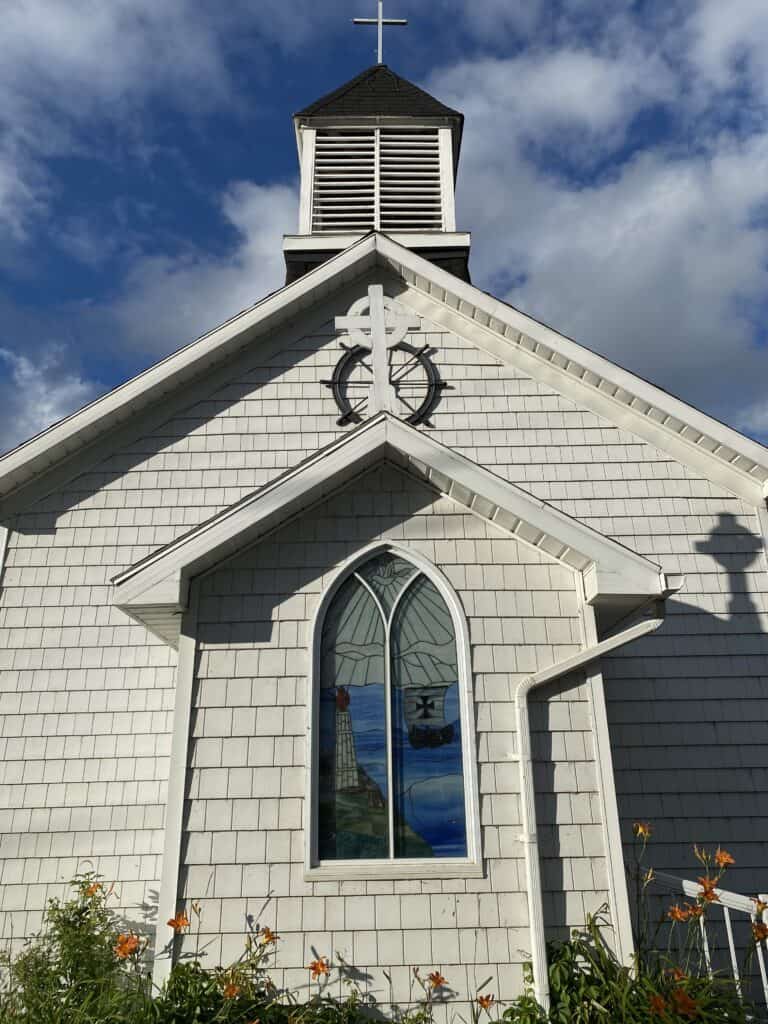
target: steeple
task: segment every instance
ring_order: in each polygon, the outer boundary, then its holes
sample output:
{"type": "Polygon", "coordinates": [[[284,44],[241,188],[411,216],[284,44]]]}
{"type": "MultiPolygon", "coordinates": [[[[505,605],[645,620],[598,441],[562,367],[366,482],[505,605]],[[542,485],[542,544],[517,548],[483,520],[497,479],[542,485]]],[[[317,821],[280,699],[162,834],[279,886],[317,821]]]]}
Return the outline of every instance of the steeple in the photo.
{"type": "Polygon", "coordinates": [[[454,194],[464,117],[382,64],[375,65],[295,115],[294,119],[301,170],[301,200],[299,234],[285,237],[284,247],[289,283],[372,231],[383,232],[468,281],[469,234],[456,232],[454,194]]]}

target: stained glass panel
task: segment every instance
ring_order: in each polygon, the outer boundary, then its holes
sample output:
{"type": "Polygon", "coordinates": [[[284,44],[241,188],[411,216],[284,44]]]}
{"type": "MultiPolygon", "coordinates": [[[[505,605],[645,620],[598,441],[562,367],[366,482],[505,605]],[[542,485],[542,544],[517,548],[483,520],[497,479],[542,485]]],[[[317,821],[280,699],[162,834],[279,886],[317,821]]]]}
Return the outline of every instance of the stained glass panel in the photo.
{"type": "Polygon", "coordinates": [[[386,553],[369,561],[358,569],[359,574],[371,588],[382,605],[388,617],[400,592],[417,571],[412,564],[390,553],[386,553]]]}
{"type": "Polygon", "coordinates": [[[321,640],[319,750],[318,852],[321,860],[346,860],[402,858],[466,857],[467,847],[458,664],[455,633],[449,608],[433,583],[408,561],[387,553],[361,566],[339,589],[326,613],[321,640]],[[387,780],[391,772],[392,794],[387,780]]]}
{"type": "Polygon", "coordinates": [[[465,857],[467,852],[464,787],[456,641],[450,612],[435,586],[421,575],[411,586],[398,606],[391,627],[394,815],[395,819],[395,855],[399,857],[465,857]]]}
{"type": "Polygon", "coordinates": [[[385,628],[374,600],[358,579],[351,577],[342,585],[327,613],[322,634],[320,703],[318,851],[322,860],[386,859],[389,855],[385,673],[385,628]]]}

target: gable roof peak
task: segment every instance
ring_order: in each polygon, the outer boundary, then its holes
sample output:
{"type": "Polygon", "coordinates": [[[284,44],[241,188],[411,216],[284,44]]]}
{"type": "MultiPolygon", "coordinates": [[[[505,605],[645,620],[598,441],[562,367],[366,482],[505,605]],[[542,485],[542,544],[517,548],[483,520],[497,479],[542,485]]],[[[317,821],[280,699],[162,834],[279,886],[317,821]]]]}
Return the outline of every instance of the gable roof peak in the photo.
{"type": "Polygon", "coordinates": [[[350,80],[297,113],[294,118],[302,121],[312,117],[335,118],[383,117],[434,118],[447,118],[462,124],[464,119],[461,113],[447,106],[413,83],[402,77],[385,64],[377,64],[365,70],[350,80]]]}
{"type": "Polygon", "coordinates": [[[407,308],[471,342],[506,364],[514,366],[612,423],[622,427],[708,479],[762,510],[768,497],[768,449],[593,352],[474,287],[381,233],[372,232],[291,284],[269,296],[41,434],[0,457],[0,511],[5,517],[22,508],[37,498],[79,473],[80,460],[88,450],[101,459],[112,443],[112,431],[123,431],[125,422],[139,420],[138,413],[167,406],[168,396],[207,381],[213,366],[223,364],[246,344],[256,343],[353,280],[380,268],[402,280],[407,288],[407,308]]]}

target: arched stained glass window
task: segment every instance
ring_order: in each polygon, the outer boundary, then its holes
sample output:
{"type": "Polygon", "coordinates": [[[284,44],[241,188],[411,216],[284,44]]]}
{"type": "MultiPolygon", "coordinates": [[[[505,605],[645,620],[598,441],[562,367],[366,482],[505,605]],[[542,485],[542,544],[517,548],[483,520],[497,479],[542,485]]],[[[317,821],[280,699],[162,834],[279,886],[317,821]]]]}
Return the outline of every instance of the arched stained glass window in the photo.
{"type": "Polygon", "coordinates": [[[343,582],[330,603],[323,621],[320,648],[320,701],[318,755],[317,853],[321,861],[439,858],[466,858],[468,850],[457,646],[452,616],[438,588],[417,566],[388,551],[364,563],[343,582]]]}

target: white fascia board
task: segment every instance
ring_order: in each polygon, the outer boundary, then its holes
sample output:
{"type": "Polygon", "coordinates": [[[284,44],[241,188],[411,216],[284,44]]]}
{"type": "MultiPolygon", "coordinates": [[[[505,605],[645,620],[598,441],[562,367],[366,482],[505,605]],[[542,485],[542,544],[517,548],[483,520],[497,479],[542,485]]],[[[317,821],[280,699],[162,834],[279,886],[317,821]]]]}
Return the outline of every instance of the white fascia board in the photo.
{"type": "Polygon", "coordinates": [[[351,245],[318,267],[91,404],[0,458],[0,493],[8,494],[59,464],[163,396],[195,378],[260,335],[305,310],[334,289],[358,276],[375,261],[398,273],[411,286],[410,297],[421,297],[414,310],[461,334],[509,364],[514,365],[659,448],[757,506],[768,496],[768,449],[425,260],[409,248],[389,236],[372,233],[364,237],[350,236],[351,245]]]}
{"type": "Polygon", "coordinates": [[[164,591],[169,601],[184,601],[183,583],[214,565],[258,537],[260,526],[267,522],[272,529],[273,517],[305,498],[310,499],[339,477],[350,476],[384,449],[386,442],[386,416],[382,414],[351,433],[339,439],[286,474],[187,534],[166,548],[114,578],[114,603],[124,608],[134,605],[156,604],[155,596],[164,591]]]}
{"type": "Polygon", "coordinates": [[[427,478],[437,488],[517,538],[544,551],[573,570],[589,572],[589,591],[595,600],[618,595],[661,596],[667,583],[659,566],[571,518],[436,441],[415,428],[383,413],[333,444],[265,488],[179,539],[167,548],[114,578],[114,603],[136,618],[146,606],[155,609],[164,602],[175,611],[185,607],[190,581],[258,539],[293,514],[330,493],[379,458],[393,456],[427,478]]]}
{"type": "Polygon", "coordinates": [[[469,494],[468,506],[479,514],[573,568],[591,567],[595,578],[594,597],[621,594],[660,595],[664,590],[663,575],[660,567],[615,541],[606,537],[451,449],[401,421],[389,420],[388,427],[389,443],[416,463],[427,467],[427,476],[437,485],[439,478],[446,477],[464,491],[458,496],[452,488],[446,492],[460,501],[469,494]],[[509,516],[520,523],[515,528],[509,522],[509,516]],[[485,505],[478,509],[478,498],[485,505]]]}
{"type": "Polygon", "coordinates": [[[377,251],[416,293],[424,295],[420,305],[409,304],[415,311],[468,338],[502,360],[516,366],[578,402],[583,401],[608,420],[631,431],[755,505],[768,495],[768,448],[675,397],[440,268],[385,235],[377,237],[377,251]]]}
{"type": "MultiPolygon", "coordinates": [[[[283,252],[322,252],[340,249],[345,249],[366,237],[366,233],[338,233],[329,232],[283,236],[283,252]]],[[[404,247],[411,248],[469,248],[471,244],[471,234],[467,232],[441,231],[408,232],[398,231],[389,232],[388,236],[404,247]]]]}
{"type": "Polygon", "coordinates": [[[375,258],[376,238],[373,234],[357,239],[353,245],[294,282],[264,299],[77,412],[49,428],[0,458],[0,494],[9,493],[87,445],[105,432],[134,416],[137,412],[201,374],[209,367],[230,355],[259,335],[301,312],[323,297],[332,289],[362,273],[364,260],[375,258]]]}

